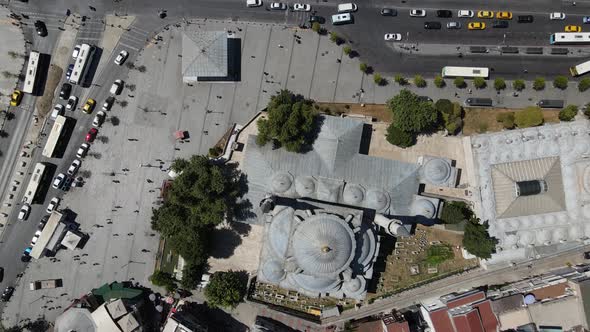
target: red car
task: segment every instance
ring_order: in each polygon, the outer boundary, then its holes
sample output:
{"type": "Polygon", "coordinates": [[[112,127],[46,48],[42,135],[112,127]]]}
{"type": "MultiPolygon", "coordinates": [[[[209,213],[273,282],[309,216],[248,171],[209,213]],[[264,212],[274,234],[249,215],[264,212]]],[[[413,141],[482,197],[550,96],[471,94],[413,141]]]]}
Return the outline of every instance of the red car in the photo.
{"type": "Polygon", "coordinates": [[[98,131],[96,128],[91,128],[87,134],[86,137],[86,142],[91,142],[96,138],[98,131]]]}

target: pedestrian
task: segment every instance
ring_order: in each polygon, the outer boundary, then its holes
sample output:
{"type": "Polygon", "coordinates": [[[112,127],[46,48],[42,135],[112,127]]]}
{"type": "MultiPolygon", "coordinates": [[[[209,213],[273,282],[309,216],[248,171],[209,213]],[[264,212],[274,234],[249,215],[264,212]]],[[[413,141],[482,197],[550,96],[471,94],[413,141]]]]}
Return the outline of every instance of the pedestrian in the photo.
{"type": "Polygon", "coordinates": [[[284,47],[280,44],[278,44],[279,49],[280,48],[282,48],[284,47]]]}
{"type": "Polygon", "coordinates": [[[146,179],[147,183],[151,183],[150,184],[154,182],[150,179],[146,179]]]}
{"type": "Polygon", "coordinates": [[[454,95],[456,96],[454,97],[458,97],[458,93],[456,91],[454,95]]]}
{"type": "Polygon", "coordinates": [[[470,89],[468,90],[469,94],[472,94],[472,89],[470,89]]]}
{"type": "Polygon", "coordinates": [[[92,11],[96,11],[96,8],[92,6],[89,6],[89,9],[92,11]]]}
{"type": "Polygon", "coordinates": [[[133,211],[138,214],[140,211],[138,210],[133,211]]]}
{"type": "Polygon", "coordinates": [[[116,237],[120,235],[118,233],[114,233],[113,236],[116,237]]]}

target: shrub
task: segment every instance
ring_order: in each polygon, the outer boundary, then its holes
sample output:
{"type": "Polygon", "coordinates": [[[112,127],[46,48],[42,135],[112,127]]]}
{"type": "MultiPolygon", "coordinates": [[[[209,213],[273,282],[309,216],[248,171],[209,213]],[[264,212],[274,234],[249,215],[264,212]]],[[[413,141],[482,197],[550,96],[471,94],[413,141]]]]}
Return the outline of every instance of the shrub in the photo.
{"type": "Polygon", "coordinates": [[[488,128],[488,124],[487,123],[483,121],[478,123],[478,130],[477,128],[478,133],[483,133],[487,132],[488,128]]]}
{"type": "Polygon", "coordinates": [[[575,105],[568,105],[563,109],[559,112],[559,116],[560,121],[573,121],[578,112],[578,107],[575,105]]]}
{"type": "Polygon", "coordinates": [[[365,63],[360,63],[359,67],[360,69],[363,73],[367,73],[368,71],[368,65],[365,63]]]}
{"type": "Polygon", "coordinates": [[[153,284],[157,286],[164,287],[169,292],[170,292],[174,291],[177,287],[176,283],[172,276],[168,273],[158,270],[156,270],[149,278],[149,279],[152,283],[153,284]]]}
{"type": "Polygon", "coordinates": [[[447,260],[454,258],[454,254],[453,249],[450,245],[446,244],[440,244],[431,246],[427,250],[427,255],[426,262],[430,265],[437,265],[447,260]]]}
{"type": "Polygon", "coordinates": [[[379,74],[378,73],[374,74],[374,83],[380,86],[384,85],[386,84],[386,80],[379,74]]]}
{"type": "Polygon", "coordinates": [[[347,45],[347,47],[346,45],[343,49],[344,54],[346,55],[350,55],[352,51],[352,48],[351,47],[347,45]]]}
{"type": "Polygon", "coordinates": [[[515,117],[514,112],[504,112],[506,113],[501,113],[497,114],[496,118],[497,122],[503,123],[502,124],[504,129],[513,129],[515,125],[514,120],[515,122],[515,117]]]}
{"type": "Polygon", "coordinates": [[[407,79],[400,74],[396,74],[394,77],[394,81],[400,85],[406,85],[408,83],[407,79]]]}
{"type": "Polygon", "coordinates": [[[426,87],[427,83],[425,79],[420,75],[415,75],[414,78],[414,83],[417,87],[421,88],[426,87]]]}
{"type": "Polygon", "coordinates": [[[330,32],[330,40],[335,43],[338,44],[343,40],[334,32],[330,32]]]}
{"type": "Polygon", "coordinates": [[[513,88],[518,91],[520,91],[524,90],[525,86],[525,81],[521,79],[518,79],[513,82],[513,88]]]}
{"type": "Polygon", "coordinates": [[[515,124],[520,128],[524,128],[536,126],[543,124],[543,115],[540,107],[534,106],[530,106],[522,110],[515,113],[515,124]]]}
{"type": "Polygon", "coordinates": [[[586,77],[579,81],[578,88],[580,92],[583,92],[589,89],[590,87],[590,78],[586,77]]]}
{"type": "Polygon", "coordinates": [[[485,79],[481,77],[475,77],[473,81],[475,88],[480,89],[485,88],[487,84],[485,79]]]}
{"type": "Polygon", "coordinates": [[[438,99],[434,105],[435,109],[439,112],[447,115],[452,113],[453,109],[453,104],[450,100],[446,99],[438,99]]]}
{"type": "Polygon", "coordinates": [[[506,88],[506,84],[504,79],[502,78],[496,78],[494,81],[494,88],[499,91],[500,90],[504,90],[506,88]]]}
{"type": "Polygon", "coordinates": [[[415,136],[411,133],[406,132],[398,128],[392,124],[390,124],[387,130],[386,138],[389,143],[398,147],[405,148],[413,145],[415,141],[415,136]]]}
{"type": "Polygon", "coordinates": [[[588,118],[590,119],[590,103],[589,103],[585,105],[584,110],[584,115],[588,118]]]}
{"type": "Polygon", "coordinates": [[[321,29],[321,25],[317,22],[313,22],[312,25],[312,30],[317,33],[320,33],[321,29]]]}
{"type": "Polygon", "coordinates": [[[554,80],[553,84],[555,88],[557,88],[563,90],[567,88],[568,86],[568,78],[565,76],[557,76],[554,80]]]}
{"type": "Polygon", "coordinates": [[[458,88],[465,88],[466,86],[466,85],[465,81],[463,77],[456,77],[454,80],[454,85],[458,88]]]}
{"type": "Polygon", "coordinates": [[[439,88],[443,88],[446,84],[442,76],[438,75],[434,78],[434,85],[439,88]]]}
{"type": "Polygon", "coordinates": [[[536,77],[533,83],[533,89],[539,91],[544,89],[545,87],[545,79],[542,77],[536,77]]]}

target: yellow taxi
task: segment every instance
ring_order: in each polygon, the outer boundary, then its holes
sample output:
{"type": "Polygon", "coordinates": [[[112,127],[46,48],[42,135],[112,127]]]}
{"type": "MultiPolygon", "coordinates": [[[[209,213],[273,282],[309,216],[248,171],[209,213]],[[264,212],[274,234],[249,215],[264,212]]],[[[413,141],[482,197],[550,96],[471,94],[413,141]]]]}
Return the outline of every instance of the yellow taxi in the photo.
{"type": "Polygon", "coordinates": [[[11,96],[10,105],[13,106],[18,106],[21,102],[23,96],[23,92],[19,90],[15,90],[11,96]]]}
{"type": "Polygon", "coordinates": [[[470,22],[468,25],[468,29],[471,30],[484,30],[486,26],[487,25],[483,22],[470,22]]]}
{"type": "Polygon", "coordinates": [[[496,17],[498,19],[500,19],[511,20],[513,16],[511,12],[500,11],[502,12],[497,12],[496,17]]]}
{"type": "Polygon", "coordinates": [[[565,27],[565,32],[581,32],[582,30],[581,26],[571,25],[569,25],[565,27]]]}
{"type": "Polygon", "coordinates": [[[494,12],[492,11],[478,11],[477,16],[479,18],[485,18],[490,19],[494,18],[494,12]]]}
{"type": "Polygon", "coordinates": [[[96,103],[94,99],[89,98],[84,105],[82,111],[83,109],[83,112],[88,114],[92,113],[93,109],[94,108],[96,103]]]}

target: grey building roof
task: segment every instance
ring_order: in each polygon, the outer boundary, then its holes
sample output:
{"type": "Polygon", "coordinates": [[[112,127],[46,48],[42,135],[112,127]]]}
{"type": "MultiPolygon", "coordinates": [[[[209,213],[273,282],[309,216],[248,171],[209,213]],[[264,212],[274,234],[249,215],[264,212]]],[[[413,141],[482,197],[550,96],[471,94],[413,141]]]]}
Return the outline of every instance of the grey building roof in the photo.
{"type": "Polygon", "coordinates": [[[524,306],[523,294],[513,294],[515,295],[506,296],[492,301],[491,303],[493,312],[497,315],[501,313],[520,309],[524,306]]]}
{"type": "Polygon", "coordinates": [[[228,76],[228,52],[227,33],[223,31],[206,31],[188,26],[182,36],[182,73],[184,81],[197,81],[197,77],[223,77],[228,76]]]}

